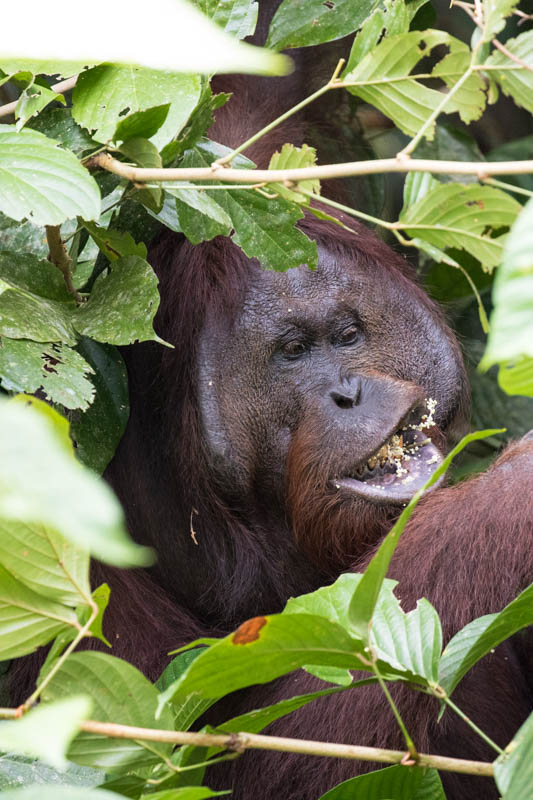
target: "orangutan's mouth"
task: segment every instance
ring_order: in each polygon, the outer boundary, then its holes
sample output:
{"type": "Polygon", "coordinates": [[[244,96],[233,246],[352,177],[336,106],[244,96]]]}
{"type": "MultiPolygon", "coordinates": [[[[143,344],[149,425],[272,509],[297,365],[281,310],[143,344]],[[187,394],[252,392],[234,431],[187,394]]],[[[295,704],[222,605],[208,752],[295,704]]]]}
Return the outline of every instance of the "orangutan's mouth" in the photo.
{"type": "Polygon", "coordinates": [[[408,423],[403,425],[370,456],[363,462],[332,481],[335,488],[360,495],[369,500],[380,503],[406,504],[426,482],[443,460],[443,456],[428,436],[427,430],[432,424],[432,409],[428,400],[429,414],[422,418],[422,423],[408,423]]]}

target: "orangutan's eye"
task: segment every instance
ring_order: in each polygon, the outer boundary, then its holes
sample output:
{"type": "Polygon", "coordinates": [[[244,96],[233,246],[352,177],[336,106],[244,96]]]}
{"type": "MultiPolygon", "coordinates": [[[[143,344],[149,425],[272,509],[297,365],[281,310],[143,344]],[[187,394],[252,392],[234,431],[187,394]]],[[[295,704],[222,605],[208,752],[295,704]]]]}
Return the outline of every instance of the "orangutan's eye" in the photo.
{"type": "Polygon", "coordinates": [[[307,346],[304,342],[300,340],[294,339],[283,344],[282,348],[282,352],[285,357],[289,359],[296,359],[300,357],[307,352],[307,346]]]}
{"type": "Polygon", "coordinates": [[[360,331],[356,325],[350,325],[341,332],[338,338],[338,342],[341,346],[350,345],[354,343],[358,339],[360,331]]]}

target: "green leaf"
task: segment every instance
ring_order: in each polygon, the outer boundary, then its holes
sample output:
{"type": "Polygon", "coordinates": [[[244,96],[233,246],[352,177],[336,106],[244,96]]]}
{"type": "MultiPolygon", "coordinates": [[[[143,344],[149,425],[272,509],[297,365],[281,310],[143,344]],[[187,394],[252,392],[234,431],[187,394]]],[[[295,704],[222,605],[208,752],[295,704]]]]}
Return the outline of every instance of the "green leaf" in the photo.
{"type": "Polygon", "coordinates": [[[505,749],[504,753],[498,757],[494,765],[495,781],[502,795],[504,800],[531,800],[533,796],[533,714],[530,715],[505,749]]]}
{"type": "Polygon", "coordinates": [[[385,0],[382,7],[376,8],[371,15],[367,17],[356,36],[344,71],[344,75],[348,74],[369,52],[373,51],[383,36],[390,36],[402,34],[408,32],[412,20],[420,8],[425,4],[428,0],[411,0],[407,3],[396,0],[385,0]]]}
{"type": "MultiPolygon", "coordinates": [[[[426,86],[416,79],[416,74],[411,74],[417,63],[439,45],[447,45],[451,53],[433,67],[432,75],[441,78],[450,89],[466,71],[470,62],[470,51],[466,45],[443,31],[425,30],[386,37],[349,71],[343,74],[342,81],[353,83],[347,90],[374,106],[392,120],[406,134],[414,136],[445,97],[442,92],[426,86]]],[[[444,113],[459,112],[465,122],[479,118],[485,105],[484,85],[481,76],[474,72],[443,108],[444,113]]],[[[435,127],[434,122],[426,131],[426,138],[433,139],[435,127]]]]}
{"type": "Polygon", "coordinates": [[[151,109],[155,106],[170,105],[165,120],[154,135],[154,142],[159,147],[167,143],[183,126],[200,97],[200,79],[198,75],[165,73],[136,66],[122,66],[118,64],[102,64],[81,74],[73,93],[73,117],[79,124],[93,132],[93,136],[97,141],[104,142],[114,137],[117,126],[126,113],[131,114],[151,109]]]}
{"type": "Polygon", "coordinates": [[[496,363],[506,364],[515,362],[524,356],[533,356],[533,198],[527,204],[513,226],[506,242],[502,264],[496,275],[493,292],[494,309],[491,318],[491,332],[489,336],[486,352],[480,366],[483,370],[496,363]]]}
{"type": "Polygon", "coordinates": [[[94,370],[93,382],[95,391],[95,397],[89,409],[83,413],[75,412],[70,414],[70,432],[76,448],[76,454],[80,461],[97,473],[101,475],[111,459],[124,433],[129,416],[129,399],[127,373],[123,359],[119,351],[111,345],[105,345],[84,337],[78,344],[77,348],[94,370]]]}
{"type": "MultiPolygon", "coordinates": [[[[373,616],[369,642],[381,661],[398,673],[406,672],[428,684],[436,684],[438,663],[442,644],[442,636],[438,617],[432,606],[425,600],[420,600],[416,609],[406,614],[402,609],[398,600],[393,593],[397,581],[385,579],[381,587],[373,616]]],[[[350,612],[352,599],[363,578],[361,574],[349,573],[340,576],[332,585],[321,588],[312,593],[289,599],[282,614],[316,614],[342,626],[349,633],[353,633],[350,612]]],[[[307,668],[310,673],[322,677],[315,669],[307,668]]]]}
{"type": "Polygon", "coordinates": [[[442,250],[449,248],[464,249],[480,261],[487,272],[499,264],[502,256],[504,236],[493,238],[489,235],[493,230],[511,226],[521,210],[521,205],[507,194],[491,187],[474,184],[466,185],[453,184],[439,184],[417,202],[401,212],[399,220],[403,229],[410,236],[422,239],[442,250]]]}
{"type": "Polygon", "coordinates": [[[194,0],[195,5],[209,18],[228,33],[239,39],[242,39],[253,34],[256,26],[258,10],[258,3],[254,0],[194,0]]]}
{"type": "Polygon", "coordinates": [[[503,365],[500,369],[498,376],[498,383],[501,389],[510,395],[524,395],[529,397],[533,397],[533,358],[529,357],[524,357],[512,364],[503,365]]]}
{"type": "Polygon", "coordinates": [[[24,69],[34,72],[73,74],[82,70],[88,64],[107,62],[126,64],[140,64],[153,69],[187,73],[244,72],[267,74],[286,74],[290,69],[290,59],[238,41],[217,26],[184,0],[152,0],[148,14],[145,0],[129,0],[127,15],[122,5],[102,0],[93,0],[90,13],[83,18],[83,24],[73,29],[71,20],[57,15],[50,25],[49,7],[40,0],[26,0],[24,7],[10,6],[5,8],[4,30],[25,30],[24,38],[6,36],[2,43],[0,68],[11,73],[24,69]]]}
{"type": "MultiPolygon", "coordinates": [[[[316,150],[304,144],[300,147],[296,147],[291,144],[284,144],[280,152],[275,152],[272,156],[269,165],[269,169],[288,169],[309,167],[316,165],[316,150]]],[[[282,197],[290,201],[302,204],[309,204],[309,198],[305,195],[298,192],[298,187],[315,194],[320,194],[320,183],[318,179],[300,181],[295,188],[288,187],[281,183],[274,183],[269,186],[269,190],[277,192],[282,197]]]]}
{"type": "Polygon", "coordinates": [[[34,82],[23,91],[19,97],[15,110],[15,117],[17,121],[16,130],[20,130],[32,117],[36,115],[52,102],[59,102],[65,105],[66,101],[63,95],[55,92],[46,85],[42,85],[38,82],[34,82]]]}
{"type": "Polygon", "coordinates": [[[142,796],[147,800],[205,800],[212,797],[231,794],[229,790],[216,791],[212,790],[207,787],[196,787],[192,787],[174,788],[144,795],[142,796]]]}
{"type": "Polygon", "coordinates": [[[42,227],[36,226],[29,222],[18,222],[0,213],[0,250],[18,254],[27,253],[31,253],[45,259],[48,254],[48,249],[45,232],[42,227]]]}
{"type": "Polygon", "coordinates": [[[75,545],[83,547],[101,560],[119,565],[142,565],[151,562],[150,551],[134,544],[127,536],[121,509],[109,487],[75,459],[62,434],[55,426],[54,417],[64,423],[61,417],[47,406],[46,415],[35,408],[14,402],[0,402],[0,517],[27,523],[41,523],[57,531],[75,545]]]}
{"type": "Polygon", "coordinates": [[[154,685],[162,693],[172,683],[177,680],[194,660],[202,653],[205,648],[198,647],[198,648],[187,650],[176,656],[167,666],[154,685]]]}
{"type": "Polygon", "coordinates": [[[166,120],[171,106],[170,102],[141,111],[137,111],[127,116],[118,123],[112,138],[116,142],[123,142],[135,138],[149,139],[157,133],[166,120]]]}
{"type": "MultiPolygon", "coordinates": [[[[298,207],[281,198],[270,199],[254,190],[217,190],[209,195],[230,217],[234,229],[233,240],[249,258],[257,258],[264,267],[282,271],[306,263],[311,269],[315,267],[317,262],[316,243],[308,238],[293,225],[304,215],[298,207]]],[[[208,166],[216,159],[229,152],[229,149],[212,142],[203,142],[186,154],[183,160],[183,166],[208,166]]],[[[248,159],[234,162],[235,167],[249,165],[248,159]]],[[[184,221],[180,216],[180,226],[184,221]]]]}
{"type": "Polygon", "coordinates": [[[0,659],[6,660],[28,654],[50,641],[60,633],[69,629],[79,629],[78,621],[73,610],[50,600],[28,588],[13,577],[10,572],[0,565],[0,659]]]}
{"type": "Polygon", "coordinates": [[[37,225],[58,225],[70,218],[81,216],[88,220],[97,219],[100,213],[100,195],[96,182],[72,153],[59,147],[57,142],[34,130],[24,129],[18,132],[11,125],[0,125],[0,211],[13,219],[20,220],[27,217],[37,225]]]}
{"type": "Polygon", "coordinates": [[[0,789],[3,798],[6,790],[13,788],[20,790],[21,785],[37,784],[34,788],[47,790],[45,784],[53,784],[53,788],[58,785],[65,784],[69,786],[98,786],[104,778],[104,773],[72,764],[68,764],[67,768],[59,771],[44,763],[25,757],[9,754],[0,756],[0,789]]]}
{"type": "Polygon", "coordinates": [[[41,525],[24,523],[0,519],[0,563],[10,572],[12,576],[32,590],[58,603],[75,607],[81,604],[88,604],[91,594],[89,579],[89,559],[87,553],[71,544],[63,537],[41,525]]]}
{"type": "MultiPolygon", "coordinates": [[[[218,698],[240,688],[261,683],[265,683],[305,665],[331,666],[349,669],[366,669],[359,658],[366,662],[363,642],[353,638],[337,623],[317,615],[303,614],[283,614],[254,618],[242,624],[234,633],[212,645],[196,659],[179,679],[161,694],[159,703],[170,702],[178,706],[196,692],[199,698],[218,698]]],[[[387,664],[378,662],[379,668],[389,676],[390,671],[387,664]]]]}
{"type": "Polygon", "coordinates": [[[27,127],[42,133],[51,139],[57,140],[60,145],[78,155],[97,148],[98,145],[88,134],[85,130],[74,121],[71,108],[50,108],[42,112],[28,123],[27,127]]]}
{"type": "Polygon", "coordinates": [[[482,33],[483,37],[483,41],[490,42],[495,36],[495,35],[504,29],[506,17],[510,16],[513,12],[519,0],[483,0],[483,21],[484,23],[482,33]]]}
{"type": "Polygon", "coordinates": [[[0,749],[37,757],[59,769],[67,767],[65,753],[70,743],[78,731],[81,722],[89,716],[92,706],[90,699],[84,696],[73,696],[49,705],[41,705],[18,720],[0,722],[0,749]]]}
{"type": "Polygon", "coordinates": [[[374,613],[386,574],[400,537],[411,515],[425,492],[434,485],[446,471],[457,454],[461,452],[470,442],[501,432],[497,430],[484,430],[465,435],[461,440],[445,458],[421,489],[417,491],[381,544],[376,554],[372,559],[365,571],[353,594],[349,608],[350,630],[364,641],[368,640],[374,613]]]}
{"type": "Polygon", "coordinates": [[[516,104],[533,113],[533,50],[533,29],[512,39],[508,39],[505,43],[505,48],[514,56],[521,61],[526,63],[530,68],[526,69],[512,60],[505,54],[498,50],[494,50],[493,54],[485,62],[487,66],[496,67],[490,71],[490,75],[497,83],[504,94],[511,97],[516,104]]]}
{"type": "Polygon", "coordinates": [[[131,255],[113,261],[111,270],[108,275],[100,275],[95,282],[89,301],[78,309],[73,317],[73,324],[79,333],[102,342],[118,345],[125,345],[140,341],[152,340],[164,343],[153,330],[152,322],[159,306],[158,281],[156,276],[148,262],[137,256],[131,255]]]}
{"type": "Polygon", "coordinates": [[[114,261],[122,257],[131,255],[138,256],[143,259],[146,259],[147,251],[146,245],[142,242],[136,243],[131,234],[125,231],[119,231],[112,228],[105,228],[95,223],[88,222],[84,222],[83,225],[97,245],[101,252],[107,257],[109,261],[114,261]]]}
{"type": "Polygon", "coordinates": [[[171,163],[175,158],[194,146],[207,132],[214,120],[213,113],[230,99],[231,93],[220,93],[213,95],[209,83],[205,80],[200,99],[185,125],[175,140],[172,141],[160,152],[165,166],[171,163]]]}
{"type": "Polygon", "coordinates": [[[431,191],[439,186],[439,181],[434,178],[430,173],[425,173],[409,172],[406,176],[403,194],[403,206],[402,213],[423,198],[431,191]]]}
{"type": "Polygon", "coordinates": [[[423,769],[398,765],[371,772],[348,780],[340,784],[321,796],[318,800],[446,800],[443,788],[438,772],[432,769],[423,769]]]}
{"type": "Polygon", "coordinates": [[[215,193],[209,194],[202,188],[195,189],[193,184],[183,184],[185,188],[167,188],[166,192],[176,198],[176,208],[180,229],[194,245],[204,241],[209,240],[219,235],[229,235],[233,227],[231,219],[226,211],[217,201],[215,193]]]}
{"type": "Polygon", "coordinates": [[[277,50],[313,45],[338,39],[347,35],[358,29],[377,4],[374,0],[360,0],[356,5],[350,0],[337,0],[333,3],[325,3],[321,0],[284,0],[277,10],[271,23],[266,45],[277,50]]]}
{"type": "MultiPolygon", "coordinates": [[[[125,154],[127,158],[139,166],[147,168],[158,168],[162,167],[162,160],[157,148],[149,139],[133,138],[122,144],[120,148],[121,152],[125,154]]],[[[163,189],[159,186],[138,189],[135,199],[157,213],[160,209],[162,205],[163,189]]]]}
{"type": "Polygon", "coordinates": [[[443,689],[450,695],[462,678],[474,664],[503,641],[521,629],[533,623],[533,583],[500,612],[484,616],[472,621],[454,636],[443,651],[439,667],[439,682],[443,689]]]}
{"type": "Polygon", "coordinates": [[[80,354],[70,348],[57,343],[42,344],[31,340],[0,338],[0,385],[8,391],[34,393],[40,390],[51,402],[60,404],[69,409],[87,409],[93,401],[95,391],[92,383],[87,376],[93,373],[93,369],[80,354]]]}
{"type": "Polygon", "coordinates": [[[2,800],[120,800],[120,795],[98,788],[87,788],[78,786],[60,785],[51,784],[47,786],[36,784],[36,785],[10,791],[2,792],[2,800]]]}
{"type": "MultiPolygon", "coordinates": [[[[176,714],[174,725],[177,730],[189,730],[195,721],[213,704],[214,700],[202,698],[197,693],[193,693],[181,702],[176,714]]],[[[194,660],[207,648],[199,647],[181,653],[174,658],[166,668],[156,683],[156,687],[162,693],[172,684],[177,681],[194,660]]]]}
{"type": "MultiPolygon", "coordinates": [[[[93,700],[92,718],[101,721],[143,727],[173,730],[173,718],[169,707],[163,706],[160,710],[159,720],[154,719],[157,702],[157,690],[136,668],[121,659],[102,653],[86,651],[72,654],[59,669],[43,691],[43,698],[47,701],[61,700],[81,691],[93,700]]],[[[111,771],[123,771],[156,763],[172,753],[172,744],[149,742],[149,750],[133,740],[106,738],[92,734],[81,732],[69,748],[69,758],[78,763],[111,771]]]]}

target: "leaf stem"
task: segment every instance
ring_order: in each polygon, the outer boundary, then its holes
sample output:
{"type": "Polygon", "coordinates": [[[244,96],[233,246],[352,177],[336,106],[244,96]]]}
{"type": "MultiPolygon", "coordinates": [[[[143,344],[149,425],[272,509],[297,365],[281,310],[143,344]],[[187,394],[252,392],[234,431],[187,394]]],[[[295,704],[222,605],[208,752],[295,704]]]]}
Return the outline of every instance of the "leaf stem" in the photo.
{"type": "Polygon", "coordinates": [[[55,663],[41,683],[25,702],[21,706],[22,713],[24,713],[33,707],[50,681],[80,642],[89,632],[92,624],[98,615],[99,611],[98,607],[91,597],[91,613],[86,623],[79,631],[76,636],[55,663]]]}
{"type": "Polygon", "coordinates": [[[373,663],[373,670],[377,678],[383,692],[391,708],[395,718],[403,734],[408,750],[409,755],[415,763],[418,761],[418,753],[415,745],[408,731],[397,707],[387,686],[378,669],[377,664],[373,663]]]}
{"type": "Polygon", "coordinates": [[[447,695],[442,697],[442,701],[447,705],[481,737],[487,744],[499,754],[501,755],[504,751],[486,734],[460,709],[451,700],[447,695]]]}
{"type": "Polygon", "coordinates": [[[75,299],[78,304],[82,303],[83,299],[74,286],[71,268],[71,261],[61,237],[60,226],[45,225],[46,235],[49,252],[48,260],[56,266],[62,273],[68,291],[75,299]]]}

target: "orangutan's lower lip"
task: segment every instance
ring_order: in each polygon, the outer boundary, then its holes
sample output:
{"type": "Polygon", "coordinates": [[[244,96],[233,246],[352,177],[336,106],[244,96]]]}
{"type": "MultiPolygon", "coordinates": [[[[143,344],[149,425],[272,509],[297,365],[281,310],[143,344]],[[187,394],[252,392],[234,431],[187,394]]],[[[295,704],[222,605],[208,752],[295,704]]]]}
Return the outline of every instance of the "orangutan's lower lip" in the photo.
{"type": "Polygon", "coordinates": [[[369,500],[380,503],[406,504],[426,482],[442,461],[443,456],[424,431],[410,430],[405,433],[399,432],[383,445],[378,450],[364,465],[360,465],[351,473],[335,479],[332,484],[339,490],[355,493],[369,500]],[[388,452],[393,454],[388,460],[384,455],[388,452]]]}

